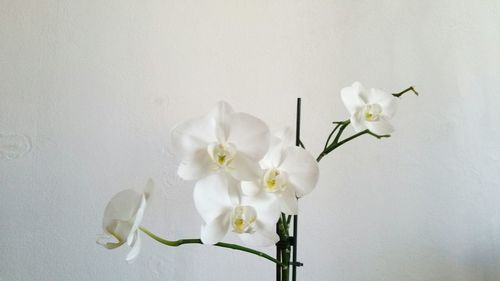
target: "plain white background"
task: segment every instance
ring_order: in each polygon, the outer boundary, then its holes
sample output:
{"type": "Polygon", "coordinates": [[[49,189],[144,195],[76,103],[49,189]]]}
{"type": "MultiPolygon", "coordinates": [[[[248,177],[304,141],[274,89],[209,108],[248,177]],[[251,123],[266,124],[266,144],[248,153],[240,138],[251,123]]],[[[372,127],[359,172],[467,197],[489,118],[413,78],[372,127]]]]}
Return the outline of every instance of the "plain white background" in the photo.
{"type": "Polygon", "coordinates": [[[350,143],[321,162],[321,180],[316,190],[300,202],[300,260],[306,265],[299,270],[299,280],[386,281],[415,280],[452,281],[500,280],[500,69],[500,5],[498,1],[421,0],[409,1],[304,1],[188,1],[154,0],[140,1],[0,0],[0,132],[30,135],[33,143],[32,151],[18,160],[0,159],[0,281],[133,280],[273,280],[274,265],[253,255],[197,245],[170,249],[146,238],[137,262],[129,266],[124,260],[126,248],[108,251],[95,244],[105,204],[116,192],[128,188],[141,188],[150,177],[156,181],[157,192],[144,224],[159,234],[172,238],[198,237],[201,221],[192,204],[192,183],[182,182],[176,175],[177,162],[168,147],[168,133],[173,124],[204,113],[220,99],[228,101],[237,110],[251,113],[267,121],[272,129],[294,125],[295,98],[303,97],[303,139],[310,151],[317,155],[331,127],[330,121],[348,118],[339,96],[340,89],[358,80],[369,86],[396,92],[414,84],[422,96],[404,96],[394,122],[397,129],[392,138],[380,141],[369,137],[350,143]]]}

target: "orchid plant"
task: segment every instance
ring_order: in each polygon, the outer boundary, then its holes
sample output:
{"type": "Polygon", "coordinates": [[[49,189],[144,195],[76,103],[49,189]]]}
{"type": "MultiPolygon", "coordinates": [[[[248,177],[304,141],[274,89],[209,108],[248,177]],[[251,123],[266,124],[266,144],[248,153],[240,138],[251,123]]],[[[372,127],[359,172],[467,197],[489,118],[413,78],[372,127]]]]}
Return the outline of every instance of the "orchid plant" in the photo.
{"type": "Polygon", "coordinates": [[[204,223],[201,227],[200,239],[167,240],[158,236],[140,225],[153,189],[153,182],[149,180],[144,191],[124,190],[112,198],[105,210],[103,221],[104,236],[98,239],[98,243],[108,249],[114,249],[126,243],[131,249],[125,260],[132,262],[140,252],[140,232],[165,245],[175,247],[186,244],[204,244],[251,253],[276,263],[276,281],[296,280],[296,267],[303,265],[297,259],[297,216],[299,212],[298,200],[313,191],[319,179],[319,162],[335,149],[363,135],[370,135],[379,139],[389,137],[394,130],[390,122],[396,111],[399,98],[408,91],[418,95],[414,88],[410,87],[398,93],[390,94],[378,89],[366,90],[358,81],[341,90],[341,98],[350,115],[349,120],[335,121],[322,151],[316,159],[306,150],[300,139],[300,98],[298,102],[297,130],[287,128],[271,133],[265,122],[249,114],[235,111],[225,102],[220,102],[206,115],[189,120],[174,127],[171,132],[171,144],[181,160],[178,170],[178,176],[187,181],[195,181],[193,195],[195,206],[204,223]],[[237,235],[246,246],[221,242],[230,234],[237,235]],[[249,247],[263,247],[276,246],[276,257],[249,247]],[[356,133],[348,137],[341,137],[350,124],[356,133]]]}

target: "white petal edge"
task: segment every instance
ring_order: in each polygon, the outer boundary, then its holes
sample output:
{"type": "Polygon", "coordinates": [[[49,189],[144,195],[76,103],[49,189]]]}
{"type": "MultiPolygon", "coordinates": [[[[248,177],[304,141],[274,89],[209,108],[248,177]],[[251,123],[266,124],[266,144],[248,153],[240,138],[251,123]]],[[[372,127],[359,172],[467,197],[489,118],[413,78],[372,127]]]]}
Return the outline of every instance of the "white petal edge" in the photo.
{"type": "Polygon", "coordinates": [[[299,147],[290,147],[287,151],[286,156],[282,164],[279,168],[286,172],[288,176],[289,182],[295,190],[297,197],[302,197],[312,191],[316,186],[319,176],[319,167],[314,157],[307,151],[299,147]]]}
{"type": "Polygon", "coordinates": [[[295,145],[295,133],[293,129],[289,127],[286,127],[274,133],[272,137],[271,145],[279,144],[285,146],[291,146],[295,145]]]}
{"type": "Polygon", "coordinates": [[[201,233],[201,239],[203,244],[207,244],[212,245],[217,243],[223,240],[226,235],[229,231],[230,221],[230,209],[227,209],[218,216],[208,223],[202,226],[201,233]]]}
{"type": "Polygon", "coordinates": [[[362,97],[364,90],[363,86],[358,82],[354,82],[351,86],[343,88],[341,91],[341,98],[344,104],[348,111],[352,116],[354,114],[358,111],[366,104],[362,97]]]}
{"type": "Polygon", "coordinates": [[[374,133],[378,135],[385,135],[390,134],[395,131],[394,130],[393,126],[386,120],[381,120],[377,121],[371,122],[366,122],[366,125],[369,130],[374,133]]]}
{"type": "Polygon", "coordinates": [[[366,124],[367,120],[366,122],[363,118],[362,120],[362,113],[360,112],[357,113],[351,116],[350,120],[351,124],[352,125],[355,132],[358,133],[363,131],[367,129],[366,124]]]}
{"type": "Polygon", "coordinates": [[[230,121],[234,112],[233,108],[225,101],[219,101],[216,105],[214,109],[209,113],[209,116],[214,119],[215,123],[215,131],[216,137],[219,143],[225,143],[229,135],[230,125],[230,121]]]}
{"type": "Polygon", "coordinates": [[[261,167],[258,162],[252,159],[245,154],[239,152],[233,159],[229,166],[226,170],[236,179],[242,181],[254,181],[259,179],[262,173],[261,167]]]}
{"type": "Polygon", "coordinates": [[[266,192],[262,191],[253,196],[242,196],[242,200],[241,205],[246,205],[251,206],[255,208],[257,212],[257,220],[265,224],[276,224],[280,217],[281,213],[279,202],[278,198],[273,194],[269,194],[266,192]]]}
{"type": "Polygon", "coordinates": [[[182,160],[180,164],[177,171],[179,176],[180,177],[185,180],[197,180],[205,177],[213,171],[212,167],[213,163],[211,160],[206,148],[202,148],[193,153],[190,158],[182,160]]]}
{"type": "Polygon", "coordinates": [[[288,215],[297,215],[299,210],[298,207],[298,200],[295,194],[295,192],[292,188],[288,188],[282,193],[280,198],[279,200],[280,208],[282,212],[288,215]]]}
{"type": "Polygon", "coordinates": [[[123,221],[129,221],[135,214],[140,206],[141,202],[141,195],[136,191],[131,189],[127,189],[122,191],[118,193],[110,200],[105,209],[103,219],[103,230],[107,233],[107,227],[116,220],[123,221]]]}
{"type": "Polygon", "coordinates": [[[215,120],[210,116],[204,116],[202,117],[198,117],[176,125],[170,132],[171,144],[173,148],[173,152],[181,157],[182,159],[191,158],[194,153],[201,149],[205,148],[210,143],[216,140],[215,132],[216,128],[215,120]]]}
{"type": "Polygon", "coordinates": [[[107,242],[110,241],[117,241],[115,237],[111,235],[105,234],[106,235],[101,235],[97,238],[96,243],[104,247],[109,250],[118,248],[126,242],[125,240],[116,242],[107,242]]]}
{"type": "Polygon", "coordinates": [[[263,158],[269,148],[270,138],[270,132],[268,126],[261,119],[245,113],[235,113],[231,115],[229,135],[227,141],[235,146],[238,152],[242,152],[253,160],[258,161],[263,158]]]}
{"type": "Polygon", "coordinates": [[[265,247],[274,246],[279,240],[279,236],[275,232],[273,228],[276,226],[265,226],[259,223],[258,222],[257,228],[255,233],[246,233],[238,235],[243,242],[248,245],[258,247],[265,247]]]}
{"type": "Polygon", "coordinates": [[[133,241],[134,233],[136,233],[142,222],[144,215],[144,214],[146,207],[146,198],[144,194],[143,194],[141,198],[141,203],[139,208],[136,213],[134,221],[129,234],[127,238],[127,245],[132,246],[133,241]]]}
{"type": "Polygon", "coordinates": [[[226,208],[231,208],[233,204],[228,192],[229,188],[229,183],[225,174],[218,173],[209,176],[197,182],[194,188],[193,197],[196,209],[204,221],[207,223],[213,220],[223,212],[226,208]]]}
{"type": "Polygon", "coordinates": [[[129,263],[133,263],[139,254],[140,253],[141,245],[141,238],[137,230],[134,233],[134,237],[130,252],[128,253],[126,257],[126,261],[129,263]]]}
{"type": "Polygon", "coordinates": [[[244,195],[250,196],[254,196],[258,194],[262,189],[261,185],[256,181],[242,181],[241,184],[241,188],[244,195]]]}
{"type": "Polygon", "coordinates": [[[392,118],[395,114],[397,110],[398,102],[398,98],[393,96],[393,95],[378,89],[370,89],[370,92],[368,94],[368,102],[371,104],[379,104],[382,108],[382,114],[388,118],[392,118]]]}

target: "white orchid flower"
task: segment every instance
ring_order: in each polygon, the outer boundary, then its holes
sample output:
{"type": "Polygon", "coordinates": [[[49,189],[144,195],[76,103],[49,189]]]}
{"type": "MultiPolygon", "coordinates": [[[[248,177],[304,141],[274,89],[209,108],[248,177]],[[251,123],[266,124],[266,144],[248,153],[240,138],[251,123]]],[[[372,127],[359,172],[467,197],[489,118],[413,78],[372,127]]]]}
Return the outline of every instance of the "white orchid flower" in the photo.
{"type": "Polygon", "coordinates": [[[313,156],[307,151],[294,145],[293,140],[293,132],[289,129],[285,129],[275,135],[272,139],[272,144],[269,151],[260,163],[262,170],[261,178],[257,181],[249,182],[242,182],[241,186],[243,191],[246,195],[266,197],[274,201],[279,205],[282,212],[286,214],[293,215],[298,213],[298,198],[302,197],[311,192],[316,186],[319,176],[319,169],[318,164],[313,156]]]}
{"type": "Polygon", "coordinates": [[[200,187],[194,189],[194,199],[197,210],[205,222],[201,231],[201,239],[204,244],[214,244],[223,240],[227,233],[231,231],[239,236],[243,242],[250,245],[264,247],[273,245],[278,242],[279,237],[275,232],[275,227],[280,215],[280,211],[277,205],[273,202],[262,196],[256,196],[252,197],[244,196],[239,192],[239,188],[225,188],[229,185],[238,185],[239,182],[222,174],[215,174],[198,181],[196,185],[200,187]]]}
{"type": "Polygon", "coordinates": [[[108,249],[115,249],[126,243],[131,249],[126,258],[127,262],[133,262],[140,252],[141,243],[141,239],[139,235],[139,228],[143,218],[144,212],[153,189],[153,181],[149,180],[143,193],[139,193],[134,190],[130,189],[119,192],[112,198],[106,207],[103,219],[103,228],[105,235],[97,240],[97,243],[108,249]]]}
{"type": "Polygon", "coordinates": [[[355,131],[360,132],[367,129],[372,132],[378,135],[383,135],[392,133],[394,131],[393,127],[389,122],[397,110],[397,98],[390,94],[378,89],[371,89],[367,92],[359,82],[355,82],[349,87],[343,88],[341,91],[341,99],[351,115],[350,121],[355,131]]]}
{"type": "Polygon", "coordinates": [[[238,180],[253,180],[259,176],[259,170],[258,161],[266,154],[269,144],[269,130],[266,124],[259,119],[246,113],[234,112],[230,105],[224,102],[219,102],[214,110],[205,116],[193,119],[178,125],[171,131],[172,144],[177,153],[181,156],[182,160],[178,170],[179,176],[186,180],[199,180],[211,174],[221,172],[228,174],[238,180]]]}

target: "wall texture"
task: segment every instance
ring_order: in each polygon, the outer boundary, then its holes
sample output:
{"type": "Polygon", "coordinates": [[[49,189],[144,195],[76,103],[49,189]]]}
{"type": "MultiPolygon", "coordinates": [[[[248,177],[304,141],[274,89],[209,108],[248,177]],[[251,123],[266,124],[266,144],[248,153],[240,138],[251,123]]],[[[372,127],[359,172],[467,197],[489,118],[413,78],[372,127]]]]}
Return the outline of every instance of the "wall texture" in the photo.
{"type": "Polygon", "coordinates": [[[16,159],[0,158],[0,281],[135,280],[273,280],[274,265],[256,257],[225,250],[199,246],[166,248],[146,238],[138,261],[130,266],[124,260],[126,249],[107,251],[95,244],[104,207],[113,194],[125,188],[141,188],[151,176],[159,186],[144,225],[170,238],[197,237],[201,221],[192,204],[192,184],[178,180],[175,171],[177,162],[168,148],[168,130],[176,123],[207,111],[217,100],[227,100],[239,111],[249,112],[266,120],[274,130],[294,123],[295,97],[303,97],[303,142],[317,155],[330,128],[330,121],[347,118],[339,95],[340,89],[358,79],[367,86],[396,91],[415,84],[422,96],[406,96],[394,121],[398,131],[389,139],[381,141],[367,137],[347,145],[321,163],[322,177],[316,191],[301,201],[300,260],[305,263],[298,280],[389,281],[411,280],[468,281],[500,280],[500,52],[500,5],[498,1],[429,0],[401,1],[304,1],[187,1],[153,0],[138,1],[0,0],[0,135],[27,135],[31,140],[32,150],[16,159]]]}

